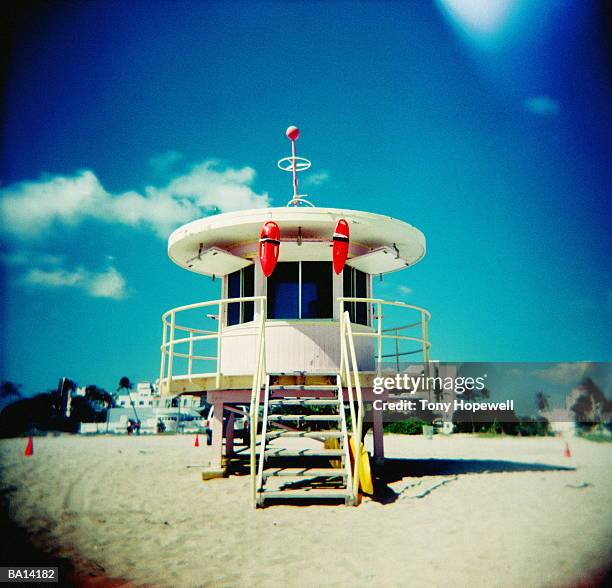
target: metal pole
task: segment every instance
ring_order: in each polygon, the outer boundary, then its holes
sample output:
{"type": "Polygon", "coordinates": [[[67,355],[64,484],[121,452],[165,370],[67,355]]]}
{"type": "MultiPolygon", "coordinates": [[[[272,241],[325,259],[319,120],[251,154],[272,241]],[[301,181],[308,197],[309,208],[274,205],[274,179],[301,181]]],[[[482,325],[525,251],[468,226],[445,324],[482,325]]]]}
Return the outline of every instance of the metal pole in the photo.
{"type": "Polygon", "coordinates": [[[189,337],[188,368],[188,375],[191,379],[192,370],[193,350],[193,331],[189,331],[189,337]]]}
{"type": "Polygon", "coordinates": [[[250,464],[251,486],[251,494],[253,506],[257,506],[256,459],[256,444],[258,420],[259,401],[261,384],[260,380],[263,360],[263,355],[262,350],[265,325],[264,309],[262,308],[257,338],[256,358],[253,379],[250,413],[250,433],[251,443],[250,464]]]}
{"type": "Polygon", "coordinates": [[[166,361],[166,350],[167,330],[167,326],[164,318],[162,316],[162,322],[163,330],[161,352],[161,360],[159,382],[159,392],[161,395],[161,389],[163,385],[163,381],[166,361]]]}
{"type": "Polygon", "coordinates": [[[395,341],[396,355],[396,370],[399,374],[400,367],[399,362],[399,338],[398,340],[399,333],[399,329],[395,329],[396,335],[395,341]]]}
{"type": "Polygon", "coordinates": [[[382,363],[382,306],[381,302],[378,302],[377,305],[378,314],[377,319],[377,327],[378,347],[377,370],[377,374],[380,378],[382,370],[381,361],[382,363]]]}
{"type": "Polygon", "coordinates": [[[217,343],[217,360],[216,365],[215,386],[218,390],[220,386],[221,368],[220,370],[221,348],[223,325],[225,319],[225,315],[226,303],[220,301],[218,309],[218,320],[217,343]]]}
{"type": "Polygon", "coordinates": [[[171,311],[170,332],[169,348],[168,367],[167,390],[167,395],[171,395],[172,385],[173,364],[174,350],[174,344],[175,322],[175,312],[171,311]]]}
{"type": "Polygon", "coordinates": [[[296,157],[296,150],[295,141],[293,140],[291,141],[292,149],[292,164],[293,186],[294,196],[293,198],[295,207],[297,205],[298,195],[298,182],[296,164],[297,166],[296,157]]]}
{"type": "Polygon", "coordinates": [[[349,320],[347,324],[347,335],[352,366],[355,379],[355,389],[358,406],[358,412],[354,439],[355,443],[354,462],[353,493],[354,500],[356,505],[358,499],[359,485],[359,467],[361,447],[361,441],[363,414],[363,403],[357,362],[351,325],[349,320]]]}
{"type": "Polygon", "coordinates": [[[423,340],[422,347],[423,351],[424,369],[425,376],[426,382],[426,389],[429,394],[429,399],[431,402],[431,393],[429,389],[429,384],[428,379],[430,375],[429,356],[428,324],[428,320],[425,313],[421,313],[421,319],[422,323],[421,326],[422,330],[421,335],[423,340]]]}

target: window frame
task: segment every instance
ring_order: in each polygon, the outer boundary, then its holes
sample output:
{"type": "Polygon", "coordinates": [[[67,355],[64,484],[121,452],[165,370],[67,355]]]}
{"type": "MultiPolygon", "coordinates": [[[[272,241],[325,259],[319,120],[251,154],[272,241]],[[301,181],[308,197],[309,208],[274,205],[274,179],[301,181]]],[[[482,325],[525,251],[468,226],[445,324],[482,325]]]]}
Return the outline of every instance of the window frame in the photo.
{"type": "MultiPolygon", "coordinates": [[[[324,260],[291,260],[293,261],[279,262],[280,263],[298,263],[298,316],[291,318],[272,318],[268,316],[267,319],[273,321],[314,321],[329,322],[334,320],[334,281],[336,276],[333,271],[333,264],[324,260]],[[302,264],[304,263],[325,263],[329,265],[329,270],[331,277],[331,283],[330,294],[332,298],[331,303],[331,316],[327,317],[313,318],[309,317],[305,318],[302,317],[302,303],[303,273],[302,264]]],[[[268,278],[265,278],[264,283],[264,288],[265,296],[268,297],[268,278]]]]}
{"type": "MultiPolygon", "coordinates": [[[[229,328],[253,322],[255,319],[254,302],[243,302],[245,301],[237,303],[227,303],[224,315],[224,326],[229,328]],[[229,309],[230,304],[239,304],[238,322],[229,324],[230,313],[229,309]],[[251,309],[249,314],[251,315],[250,320],[245,321],[245,309],[246,305],[250,305],[251,309]]],[[[255,296],[256,278],[255,264],[251,264],[225,276],[224,291],[224,298],[229,300],[229,287],[230,275],[239,274],[239,286],[240,294],[238,297],[245,297],[245,271],[251,269],[252,273],[252,284],[251,289],[253,293],[249,296],[255,296]]]]}
{"type": "MultiPolygon", "coordinates": [[[[357,269],[349,266],[345,266],[342,273],[342,296],[349,298],[357,298],[357,282],[356,277],[358,272],[364,276],[365,282],[365,298],[371,298],[372,284],[372,275],[357,269]],[[347,271],[351,272],[350,282],[351,286],[351,292],[347,295],[344,290],[345,274],[347,271]]],[[[359,324],[364,326],[371,327],[372,323],[372,304],[368,302],[345,302],[345,310],[348,310],[351,317],[351,322],[355,324],[359,324]],[[365,304],[365,313],[366,323],[357,322],[357,304],[365,304]]]]}

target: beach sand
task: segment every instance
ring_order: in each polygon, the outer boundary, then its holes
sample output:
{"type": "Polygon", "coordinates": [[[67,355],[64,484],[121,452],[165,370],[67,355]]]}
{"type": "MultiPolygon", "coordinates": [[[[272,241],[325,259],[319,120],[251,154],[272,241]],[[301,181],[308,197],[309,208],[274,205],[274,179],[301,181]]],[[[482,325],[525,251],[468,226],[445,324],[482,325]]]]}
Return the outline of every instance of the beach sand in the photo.
{"type": "Polygon", "coordinates": [[[485,586],[516,587],[598,585],[610,559],[612,540],[612,444],[570,439],[572,458],[563,457],[563,440],[552,438],[481,438],[467,435],[416,437],[389,435],[385,437],[387,464],[377,500],[365,499],[359,507],[331,506],[274,506],[255,511],[249,503],[249,476],[201,481],[201,469],[210,460],[210,447],[193,447],[194,436],[88,437],[67,436],[35,438],[35,456],[24,458],[25,438],[0,441],[0,486],[12,522],[15,551],[26,536],[38,550],[71,561],[73,583],[95,585],[204,586],[485,586]]]}

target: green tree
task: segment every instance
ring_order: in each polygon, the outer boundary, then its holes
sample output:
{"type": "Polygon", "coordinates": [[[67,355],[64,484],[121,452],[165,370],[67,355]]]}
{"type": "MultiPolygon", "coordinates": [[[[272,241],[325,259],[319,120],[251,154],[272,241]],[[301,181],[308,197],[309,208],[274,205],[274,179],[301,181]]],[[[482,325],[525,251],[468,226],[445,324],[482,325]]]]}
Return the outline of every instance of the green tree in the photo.
{"type": "Polygon", "coordinates": [[[21,393],[20,391],[21,385],[10,381],[3,381],[0,385],[0,399],[9,398],[14,398],[16,399],[21,397],[21,393]]]}
{"type": "Polygon", "coordinates": [[[550,396],[546,394],[542,391],[536,392],[535,401],[539,412],[544,412],[549,410],[550,406],[549,402],[550,396]]]}
{"type": "MultiPolygon", "coordinates": [[[[490,398],[490,391],[486,388],[479,389],[473,388],[466,388],[462,396],[465,401],[470,403],[477,402],[481,400],[485,400],[490,398]]],[[[473,411],[470,411],[471,429],[471,433],[475,433],[474,412],[473,411]]]]}

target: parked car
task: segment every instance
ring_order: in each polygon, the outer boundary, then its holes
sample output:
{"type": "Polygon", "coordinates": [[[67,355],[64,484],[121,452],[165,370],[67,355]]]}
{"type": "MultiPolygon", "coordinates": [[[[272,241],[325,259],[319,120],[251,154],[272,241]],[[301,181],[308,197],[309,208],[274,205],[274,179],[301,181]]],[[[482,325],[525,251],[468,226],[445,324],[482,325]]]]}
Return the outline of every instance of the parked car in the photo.
{"type": "MultiPolygon", "coordinates": [[[[244,445],[248,445],[250,441],[249,426],[247,415],[235,413],[234,420],[234,425],[235,437],[241,440],[244,445]]],[[[206,431],[207,435],[207,442],[210,446],[212,443],[212,433],[211,422],[214,415],[214,407],[210,404],[210,409],[205,418],[206,431]]],[[[225,411],[223,422],[224,434],[226,430],[228,421],[228,411],[225,411]]],[[[247,408],[246,406],[236,407],[246,412],[247,408]]]]}

